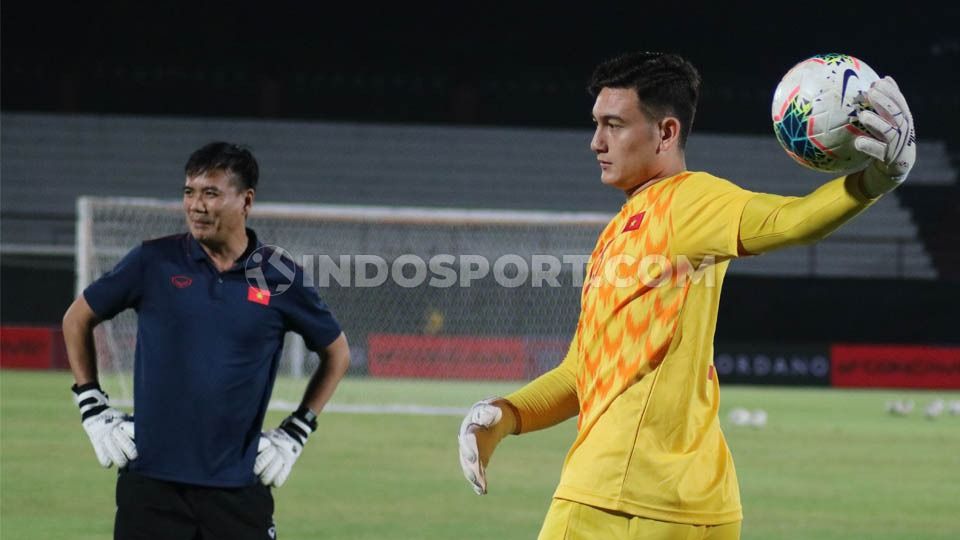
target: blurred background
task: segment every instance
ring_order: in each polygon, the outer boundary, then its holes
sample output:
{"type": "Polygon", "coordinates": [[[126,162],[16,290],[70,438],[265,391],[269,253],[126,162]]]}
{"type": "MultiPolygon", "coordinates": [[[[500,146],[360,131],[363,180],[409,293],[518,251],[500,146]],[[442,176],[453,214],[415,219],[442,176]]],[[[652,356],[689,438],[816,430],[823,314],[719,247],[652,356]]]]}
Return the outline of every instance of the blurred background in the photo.
{"type": "MultiPolygon", "coordinates": [[[[920,153],[908,182],[822,244],[731,263],[721,305],[714,358],[721,380],[744,405],[775,407],[767,395],[731,385],[882,388],[892,400],[901,389],[948,392],[960,389],[960,334],[956,307],[960,297],[960,186],[960,8],[841,3],[802,5],[769,2],[736,9],[720,3],[657,8],[641,5],[488,2],[474,5],[378,5],[293,2],[109,2],[5,2],[2,7],[2,85],[0,89],[0,317],[3,327],[3,368],[66,368],[58,324],[78,285],[95,277],[141,239],[182,231],[179,215],[163,206],[179,198],[188,153],[212,139],[250,144],[262,167],[253,224],[296,255],[374,253],[391,262],[402,253],[432,254],[588,254],[605,219],[619,211],[623,195],[601,185],[590,145],[592,100],[584,88],[595,64],[625,51],[658,50],[682,53],[702,70],[703,92],[687,151],[688,168],[711,172],[753,190],[794,195],[807,193],[831,177],[806,171],[786,157],[771,131],[770,104],[774,87],[793,64],[816,53],[851,53],[899,82],[916,119],[920,153]],[[487,211],[487,223],[450,224],[449,210],[487,211]],[[80,196],[150,198],[150,203],[97,199],[78,207],[80,196]]],[[[575,326],[578,292],[566,267],[559,288],[501,287],[486,278],[469,289],[320,287],[352,340],[351,382],[335,401],[345,411],[372,404],[435,407],[455,415],[490,387],[430,386],[443,381],[482,382],[527,380],[557,363],[575,326]]],[[[109,372],[122,377],[129,369],[135,320],[129,312],[100,337],[109,372]]],[[[302,363],[303,349],[291,337],[278,392],[292,403],[316,357],[302,363]]],[[[770,513],[782,519],[752,537],[773,538],[811,515],[777,513],[797,502],[754,490],[744,500],[773,501],[770,513]]],[[[827,438],[863,420],[853,415],[825,428],[807,417],[779,438],[792,450],[815,432],[827,438]]],[[[739,467],[769,466],[771,492],[784,472],[760,456],[781,451],[762,440],[732,436],[744,448],[739,467]]],[[[859,456],[881,446],[909,454],[918,432],[887,432],[887,425],[852,447],[859,456]]],[[[929,520],[911,529],[918,537],[950,537],[958,525],[927,505],[929,520]]],[[[784,414],[833,398],[842,410],[849,405],[835,393],[780,405],[784,414]]],[[[515,518],[533,532],[544,507],[527,505],[533,512],[515,518]]],[[[957,439],[953,430],[928,434],[935,450],[957,439]]],[[[829,524],[813,538],[844,537],[845,525],[829,524]]],[[[907,537],[881,523],[870,537],[907,537]]],[[[958,464],[944,453],[927,473],[958,464]]],[[[884,406],[857,401],[865,415],[884,406]]],[[[922,392],[909,399],[933,401],[934,395],[922,392]]],[[[887,493],[874,484],[861,493],[887,493]]],[[[426,450],[410,459],[430,461],[426,450]]],[[[883,514],[879,509],[856,527],[883,514]]]]}
{"type": "Polygon", "coordinates": [[[706,5],[680,9],[604,5],[551,7],[494,3],[471,7],[369,7],[300,3],[19,3],[3,6],[2,95],[2,217],[3,323],[55,324],[74,293],[75,200],[78,195],[178,197],[182,165],[191,150],[213,137],[250,143],[263,165],[259,200],[335,204],[616,212],[621,195],[600,185],[589,149],[591,99],[583,89],[595,63],[624,51],[642,49],[671,50],[687,55],[701,70],[705,83],[688,155],[689,168],[710,171],[754,190],[804,194],[827,179],[796,167],[773,141],[769,110],[772,92],[781,75],[796,62],[818,52],[845,51],[898,78],[914,112],[922,151],[909,184],[837,236],[835,248],[775,260],[732,265],[717,340],[756,341],[759,332],[773,340],[939,342],[960,340],[950,315],[960,276],[956,228],[958,213],[957,177],[960,51],[957,7],[882,14],[845,4],[809,17],[788,5],[769,3],[748,10],[706,5]],[[774,304],[785,316],[766,317],[774,304]]]}

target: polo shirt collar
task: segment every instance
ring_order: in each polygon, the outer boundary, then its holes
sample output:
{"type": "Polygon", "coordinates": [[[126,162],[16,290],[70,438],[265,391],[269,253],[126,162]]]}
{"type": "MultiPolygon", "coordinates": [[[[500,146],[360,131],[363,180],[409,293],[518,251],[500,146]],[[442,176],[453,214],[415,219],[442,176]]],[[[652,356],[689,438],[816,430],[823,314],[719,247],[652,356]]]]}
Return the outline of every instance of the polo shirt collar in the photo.
{"type": "MultiPolygon", "coordinates": [[[[251,254],[262,246],[254,230],[250,228],[245,228],[248,240],[245,251],[237,258],[236,262],[242,265],[251,254]]],[[[192,260],[199,261],[207,260],[208,256],[198,241],[188,231],[187,235],[188,239],[188,250],[192,260]]]]}

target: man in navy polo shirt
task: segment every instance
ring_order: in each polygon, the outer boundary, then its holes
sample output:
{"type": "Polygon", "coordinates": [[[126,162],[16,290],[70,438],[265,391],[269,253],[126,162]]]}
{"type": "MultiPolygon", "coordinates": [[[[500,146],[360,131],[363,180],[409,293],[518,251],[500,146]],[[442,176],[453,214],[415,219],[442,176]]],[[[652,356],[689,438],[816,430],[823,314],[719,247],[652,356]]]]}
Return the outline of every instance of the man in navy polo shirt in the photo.
{"type": "Polygon", "coordinates": [[[349,364],[348,342],[330,311],[314,289],[303,286],[303,268],[259,242],[254,232],[244,226],[254,200],[259,168],[249,149],[218,141],[193,152],[186,165],[183,204],[189,233],[145,241],[84,291],[64,314],[63,328],[69,359],[76,383],[73,388],[85,428],[101,466],[119,466],[115,538],[256,539],[274,538],[273,501],[269,486],[282,486],[310,433],[316,429],[316,416],[331,396],[349,364]],[[137,310],[138,322],[134,380],[135,420],[110,406],[98,383],[93,328],[128,308],[137,310]],[[302,334],[308,348],[320,354],[322,363],[309,382],[300,407],[275,430],[260,432],[276,375],[285,331],[302,334]]]}

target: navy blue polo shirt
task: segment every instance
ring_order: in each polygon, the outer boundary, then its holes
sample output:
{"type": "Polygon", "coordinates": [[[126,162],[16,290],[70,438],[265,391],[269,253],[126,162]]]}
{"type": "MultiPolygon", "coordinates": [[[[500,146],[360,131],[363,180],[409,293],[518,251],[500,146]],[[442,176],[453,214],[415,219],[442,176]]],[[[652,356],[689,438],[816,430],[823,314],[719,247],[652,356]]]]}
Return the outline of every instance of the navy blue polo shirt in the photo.
{"type": "Polygon", "coordinates": [[[285,332],[294,331],[302,335],[308,348],[319,353],[340,335],[341,329],[315,288],[303,286],[303,268],[259,243],[254,232],[248,229],[248,249],[233,268],[221,274],[191,234],[182,234],[146,241],[128,253],[115,267],[85,289],[83,295],[97,316],[106,321],[129,307],[138,313],[134,382],[135,442],[140,456],[128,467],[148,477],[200,485],[226,487],[247,486],[257,481],[253,471],[259,437],[278,366],[285,332]]]}

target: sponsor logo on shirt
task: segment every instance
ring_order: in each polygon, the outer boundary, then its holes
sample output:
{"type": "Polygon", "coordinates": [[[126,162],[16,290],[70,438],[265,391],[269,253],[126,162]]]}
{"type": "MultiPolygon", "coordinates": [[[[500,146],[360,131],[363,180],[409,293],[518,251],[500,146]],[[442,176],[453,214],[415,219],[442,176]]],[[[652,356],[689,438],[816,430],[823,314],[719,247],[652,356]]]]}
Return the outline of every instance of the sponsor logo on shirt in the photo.
{"type": "Polygon", "coordinates": [[[180,289],[184,289],[188,287],[192,284],[192,278],[182,275],[175,275],[170,278],[171,282],[176,288],[180,289]]]}

